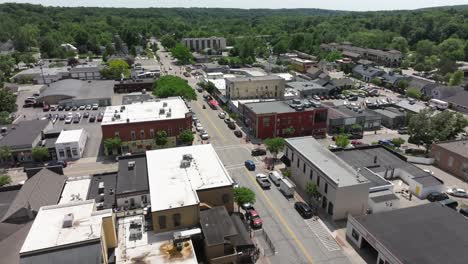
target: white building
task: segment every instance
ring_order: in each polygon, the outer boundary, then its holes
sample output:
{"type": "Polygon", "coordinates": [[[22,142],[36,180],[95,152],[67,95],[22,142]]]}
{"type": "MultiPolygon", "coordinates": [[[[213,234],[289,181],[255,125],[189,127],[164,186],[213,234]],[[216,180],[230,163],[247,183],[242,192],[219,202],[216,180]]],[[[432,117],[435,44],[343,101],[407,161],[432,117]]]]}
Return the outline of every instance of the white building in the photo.
{"type": "Polygon", "coordinates": [[[211,37],[207,38],[183,38],[181,42],[189,49],[197,51],[207,49],[222,50],[226,49],[226,39],[222,37],[211,37]]]}
{"type": "Polygon", "coordinates": [[[59,160],[74,159],[78,159],[82,157],[85,147],[88,135],[84,129],[80,129],[76,130],[63,130],[60,134],[55,144],[55,148],[57,153],[57,157],[59,160]]]}

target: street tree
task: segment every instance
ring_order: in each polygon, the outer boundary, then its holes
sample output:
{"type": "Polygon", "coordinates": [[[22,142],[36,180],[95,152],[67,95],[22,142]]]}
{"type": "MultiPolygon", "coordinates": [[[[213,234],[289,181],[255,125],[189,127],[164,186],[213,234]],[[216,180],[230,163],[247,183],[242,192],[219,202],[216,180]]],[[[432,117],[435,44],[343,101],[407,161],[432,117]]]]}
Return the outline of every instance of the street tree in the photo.
{"type": "Polygon", "coordinates": [[[316,184],[310,181],[306,185],[306,193],[309,195],[310,203],[314,197],[315,199],[319,193],[318,190],[318,189],[316,184]]]}
{"type": "Polygon", "coordinates": [[[1,111],[0,114],[0,124],[4,125],[5,124],[11,124],[12,120],[9,113],[5,111],[1,111]]]}
{"type": "Polygon", "coordinates": [[[203,88],[210,94],[211,94],[215,91],[216,87],[214,83],[210,81],[208,81],[203,88]]]}
{"type": "Polygon", "coordinates": [[[405,143],[405,139],[404,139],[400,137],[396,138],[393,138],[391,141],[395,146],[399,148],[399,147],[405,143]]]}
{"type": "Polygon", "coordinates": [[[382,80],[379,78],[376,77],[372,79],[371,82],[373,84],[377,86],[383,85],[382,84],[382,80]]]}
{"type": "Polygon", "coordinates": [[[256,196],[255,192],[248,188],[244,187],[240,187],[238,188],[234,188],[233,191],[233,198],[236,203],[237,203],[238,207],[238,208],[243,204],[247,203],[254,204],[256,200],[256,196]]]}
{"type": "Polygon", "coordinates": [[[341,134],[336,137],[335,144],[337,147],[344,148],[349,145],[350,141],[347,135],[345,134],[341,134]]]}
{"type": "Polygon", "coordinates": [[[104,145],[108,152],[112,152],[113,153],[116,149],[118,153],[118,151],[121,147],[122,143],[122,141],[119,137],[115,137],[113,138],[109,138],[104,140],[104,145]]]}
{"type": "Polygon", "coordinates": [[[277,158],[277,156],[279,152],[283,150],[285,142],[285,140],[284,139],[280,137],[275,137],[277,138],[269,138],[264,140],[263,143],[265,144],[268,151],[273,154],[275,161],[277,158]]]}
{"type": "Polygon", "coordinates": [[[7,161],[11,159],[12,155],[11,149],[7,146],[5,146],[0,148],[0,157],[3,161],[7,161]]]}
{"type": "Polygon", "coordinates": [[[0,175],[0,187],[2,187],[11,183],[12,181],[10,176],[8,175],[0,175]]]}
{"type": "Polygon", "coordinates": [[[126,78],[130,77],[130,69],[129,65],[125,60],[119,59],[114,59],[116,60],[112,60],[108,63],[108,67],[103,69],[101,73],[105,78],[110,79],[115,79],[126,78]]]}
{"type": "Polygon", "coordinates": [[[161,147],[166,145],[168,142],[168,136],[166,131],[165,130],[161,130],[156,133],[155,141],[156,145],[161,146],[161,147]]]}
{"type": "Polygon", "coordinates": [[[193,56],[189,49],[182,44],[180,43],[179,43],[175,45],[175,47],[170,50],[173,57],[177,59],[179,63],[183,65],[190,64],[193,60],[193,56]]]}
{"type": "Polygon", "coordinates": [[[156,97],[163,98],[179,96],[189,101],[196,100],[196,94],[194,90],[187,82],[187,81],[177,76],[170,75],[166,75],[156,80],[153,86],[153,93],[156,97]]]}
{"type": "Polygon", "coordinates": [[[34,160],[37,161],[44,161],[49,158],[49,154],[48,149],[44,147],[41,147],[37,146],[39,147],[34,147],[31,154],[34,160]]]}
{"type": "Polygon", "coordinates": [[[329,62],[334,62],[339,59],[341,59],[342,56],[340,52],[338,51],[332,51],[327,54],[325,59],[329,62]]]}
{"type": "Polygon", "coordinates": [[[184,130],[179,134],[179,138],[180,142],[184,144],[188,144],[190,145],[192,144],[194,139],[194,135],[191,130],[187,129],[185,130],[184,130]]]}

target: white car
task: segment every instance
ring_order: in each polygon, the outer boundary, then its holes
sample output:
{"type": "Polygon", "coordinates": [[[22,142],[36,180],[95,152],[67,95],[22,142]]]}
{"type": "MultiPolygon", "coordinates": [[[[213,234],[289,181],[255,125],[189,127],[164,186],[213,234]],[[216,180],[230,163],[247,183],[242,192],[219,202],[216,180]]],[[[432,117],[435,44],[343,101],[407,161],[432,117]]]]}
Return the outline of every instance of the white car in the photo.
{"type": "Polygon", "coordinates": [[[222,112],[221,111],[218,115],[219,118],[224,119],[226,117],[226,113],[222,112]]]}
{"type": "Polygon", "coordinates": [[[201,124],[197,124],[196,129],[199,133],[201,130],[203,130],[203,126],[201,124]]]}
{"type": "Polygon", "coordinates": [[[92,106],[90,105],[86,105],[86,110],[92,110],[92,106]]]}
{"type": "Polygon", "coordinates": [[[205,132],[200,135],[200,136],[202,140],[208,140],[209,138],[209,136],[207,132],[205,132]]]}
{"type": "Polygon", "coordinates": [[[71,124],[73,118],[69,116],[67,116],[64,122],[66,123],[64,124],[71,124]]]}
{"type": "Polygon", "coordinates": [[[92,106],[92,110],[98,110],[99,106],[98,104],[93,104],[92,106]]]}
{"type": "Polygon", "coordinates": [[[79,110],[85,110],[86,106],[85,105],[81,105],[80,107],[79,105],[79,110]]]}
{"type": "Polygon", "coordinates": [[[450,188],[445,192],[448,194],[457,197],[468,198],[468,194],[464,189],[458,188],[454,187],[456,188],[450,188]]]}

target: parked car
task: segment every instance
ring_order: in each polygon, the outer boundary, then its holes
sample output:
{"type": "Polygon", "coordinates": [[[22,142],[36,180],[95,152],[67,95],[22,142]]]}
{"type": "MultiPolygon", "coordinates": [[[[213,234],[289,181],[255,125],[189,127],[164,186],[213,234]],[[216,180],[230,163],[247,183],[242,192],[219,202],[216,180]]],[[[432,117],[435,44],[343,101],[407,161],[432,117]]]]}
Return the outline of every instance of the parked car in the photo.
{"type": "Polygon", "coordinates": [[[98,110],[99,106],[98,104],[93,104],[92,106],[92,110],[98,110]]]}
{"type": "Polygon", "coordinates": [[[66,116],[67,115],[61,114],[63,115],[59,115],[59,120],[65,120],[66,116]]]}
{"type": "Polygon", "coordinates": [[[103,113],[99,113],[97,117],[97,122],[101,122],[103,118],[103,113]]]}
{"type": "Polygon", "coordinates": [[[50,111],[57,111],[58,107],[57,105],[51,105],[50,107],[50,111]]]}
{"type": "Polygon", "coordinates": [[[257,212],[258,211],[252,210],[248,210],[246,213],[246,217],[249,221],[252,228],[259,229],[257,228],[262,228],[263,221],[262,220],[257,212]]]}
{"type": "Polygon", "coordinates": [[[49,105],[44,103],[43,106],[43,111],[45,112],[50,110],[50,106],[49,105]]]}
{"type": "Polygon", "coordinates": [[[79,108],[77,106],[73,106],[71,109],[73,111],[75,111],[79,108]]]}
{"type": "Polygon", "coordinates": [[[283,177],[278,171],[272,171],[268,173],[269,177],[269,178],[274,185],[279,186],[280,184],[280,182],[283,177]]]}
{"type": "Polygon", "coordinates": [[[255,148],[251,150],[251,155],[254,156],[259,156],[266,155],[266,153],[267,153],[265,149],[261,148],[255,148]]]}
{"type": "Polygon", "coordinates": [[[196,130],[199,132],[204,129],[203,127],[199,122],[196,126],[196,130]]]}
{"type": "Polygon", "coordinates": [[[245,203],[241,205],[241,208],[246,211],[251,210],[255,210],[252,204],[250,203],[245,203]]]}
{"type": "Polygon", "coordinates": [[[463,189],[459,188],[449,188],[446,192],[450,195],[456,197],[466,198],[468,197],[468,193],[463,189]]]}
{"type": "Polygon", "coordinates": [[[63,167],[63,168],[67,167],[67,162],[65,161],[59,160],[55,160],[57,161],[52,161],[47,164],[47,166],[55,166],[59,165],[63,167]]]}
{"type": "Polygon", "coordinates": [[[236,126],[234,122],[231,122],[227,124],[228,128],[230,128],[232,130],[236,129],[236,126]]]}
{"type": "Polygon", "coordinates": [[[232,184],[233,188],[238,188],[241,186],[235,181],[234,180],[232,184]]]}
{"type": "MultiPolygon", "coordinates": [[[[68,105],[64,107],[65,112],[66,111],[70,111],[72,108],[72,107],[68,105]]],[[[75,108],[75,110],[76,110],[76,109],[75,108]]]]}
{"type": "Polygon", "coordinates": [[[73,123],[79,123],[81,119],[81,117],[75,116],[73,119],[73,123]]]}
{"type": "Polygon", "coordinates": [[[401,135],[408,134],[408,129],[405,127],[400,128],[398,130],[398,134],[403,134],[401,135]]]}
{"type": "Polygon", "coordinates": [[[89,118],[89,122],[95,122],[96,121],[96,117],[93,115],[92,114],[89,118]]]}
{"type": "Polygon", "coordinates": [[[269,189],[271,188],[271,184],[266,175],[264,174],[257,174],[256,176],[256,180],[258,184],[259,184],[262,189],[269,189]]]}
{"type": "Polygon", "coordinates": [[[204,132],[200,134],[201,139],[204,140],[208,140],[209,138],[209,136],[207,132],[204,132]]]}
{"type": "Polygon", "coordinates": [[[431,202],[440,201],[447,199],[449,199],[449,196],[445,193],[435,192],[433,192],[428,195],[427,195],[426,199],[431,202]]]}
{"type": "Polygon", "coordinates": [[[92,105],[86,105],[86,108],[84,109],[88,110],[92,110],[92,105]]]}
{"type": "Polygon", "coordinates": [[[81,105],[80,107],[79,105],[79,110],[85,110],[86,106],[85,105],[81,105]]]}
{"type": "Polygon", "coordinates": [[[66,118],[64,122],[66,124],[71,124],[73,119],[73,118],[69,116],[67,117],[66,118]]]}
{"type": "Polygon", "coordinates": [[[234,122],[228,117],[224,119],[224,122],[227,124],[232,123],[230,122],[234,122]]]}
{"type": "Polygon", "coordinates": [[[455,211],[458,206],[458,202],[452,199],[446,199],[438,202],[443,205],[453,209],[454,209],[455,211]]]}
{"type": "Polygon", "coordinates": [[[226,113],[224,112],[220,112],[218,115],[219,118],[224,119],[226,117],[226,113]]]}
{"type": "Polygon", "coordinates": [[[249,170],[254,171],[255,169],[255,163],[251,160],[246,160],[245,163],[245,167],[249,170]]]}
{"type": "Polygon", "coordinates": [[[83,118],[88,118],[89,116],[89,112],[85,112],[83,115],[83,118]]]}
{"type": "Polygon", "coordinates": [[[58,111],[63,111],[65,107],[62,105],[58,105],[58,111]]]}
{"type": "Polygon", "coordinates": [[[235,130],[234,133],[235,136],[239,138],[243,137],[242,136],[242,132],[239,130],[235,130]]]}
{"type": "Polygon", "coordinates": [[[313,212],[312,210],[306,203],[302,202],[296,202],[294,205],[294,207],[296,210],[303,218],[308,219],[312,217],[313,216],[313,212]]]}
{"type": "Polygon", "coordinates": [[[465,216],[466,217],[468,217],[468,208],[461,208],[459,211],[459,213],[465,216]]]}

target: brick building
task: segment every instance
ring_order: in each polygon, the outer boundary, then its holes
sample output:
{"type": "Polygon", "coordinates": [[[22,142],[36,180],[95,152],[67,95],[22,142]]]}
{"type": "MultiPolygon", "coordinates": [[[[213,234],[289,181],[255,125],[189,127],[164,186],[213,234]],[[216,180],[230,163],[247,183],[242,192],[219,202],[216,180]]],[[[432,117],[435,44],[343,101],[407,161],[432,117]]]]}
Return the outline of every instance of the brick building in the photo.
{"type": "Polygon", "coordinates": [[[107,155],[116,152],[120,152],[125,153],[129,152],[133,153],[162,147],[156,144],[154,139],[157,132],[163,130],[167,132],[168,138],[168,142],[164,147],[170,147],[175,145],[180,132],[187,129],[191,130],[192,124],[192,115],[182,99],[178,97],[173,97],[159,100],[154,102],[147,102],[118,106],[110,106],[106,108],[101,126],[104,141],[109,138],[119,137],[122,141],[121,150],[106,150],[107,155]]]}
{"type": "Polygon", "coordinates": [[[431,156],[435,159],[435,165],[441,169],[448,172],[465,181],[468,180],[468,138],[463,140],[457,140],[442,142],[436,144],[432,144],[431,156]]]}
{"type": "Polygon", "coordinates": [[[250,129],[252,135],[257,138],[264,139],[272,137],[291,137],[304,136],[325,137],[327,124],[327,108],[323,107],[314,107],[307,104],[307,108],[299,101],[295,100],[296,104],[293,104],[293,101],[275,101],[248,103],[239,103],[239,110],[243,118],[243,120],[250,129]],[[288,133],[291,126],[294,130],[293,134],[288,133]]]}

